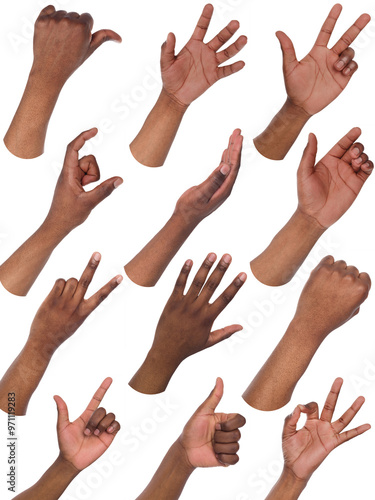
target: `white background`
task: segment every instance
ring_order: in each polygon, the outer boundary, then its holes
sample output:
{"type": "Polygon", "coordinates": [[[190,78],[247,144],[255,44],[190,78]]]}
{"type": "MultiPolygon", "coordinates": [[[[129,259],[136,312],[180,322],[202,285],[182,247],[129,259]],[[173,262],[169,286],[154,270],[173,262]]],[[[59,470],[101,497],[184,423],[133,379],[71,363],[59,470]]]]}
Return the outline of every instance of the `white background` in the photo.
{"type": "MultiPolygon", "coordinates": [[[[232,19],[241,21],[240,34],[248,35],[249,43],[240,56],[248,63],[243,71],[217,84],[190,107],[163,169],[142,168],[132,157],[128,147],[157,98],[160,89],[159,70],[160,47],[170,30],[176,34],[178,49],[189,39],[205,2],[197,0],[182,3],[171,0],[129,2],[84,0],[55,2],[55,7],[93,14],[96,29],[112,28],[124,37],[121,45],[106,43],[72,77],[63,90],[50,123],[44,156],[33,160],[19,160],[1,146],[1,174],[0,261],[4,261],[41,223],[48,209],[67,144],[82,131],[96,125],[101,132],[83,151],[96,154],[104,179],[119,174],[125,183],[58,247],[26,299],[1,292],[0,368],[4,372],[23,346],[36,311],[57,278],[79,277],[93,250],[102,252],[102,262],[90,290],[91,294],[118,272],[167,220],[179,195],[191,186],[204,180],[217,165],[233,129],[241,126],[245,139],[242,168],[230,199],[199,226],[180,251],[154,289],[143,289],[127,280],[56,354],[31,402],[26,418],[18,419],[18,493],[34,483],[57,457],[55,393],[66,399],[72,419],[78,417],[105,376],[115,379],[102,405],[115,413],[123,428],[107,454],[77,478],[62,497],[67,500],[134,499],[142,491],[186,421],[211,390],[218,375],[225,380],[225,394],[218,411],[241,412],[248,420],[242,436],[239,464],[228,469],[196,470],[182,494],[182,499],[263,500],[277,478],[282,465],[281,436],[283,420],[296,404],[316,400],[321,406],[335,377],[342,376],[345,381],[337,411],[337,418],[362,393],[368,400],[352,425],[375,422],[375,355],[373,335],[373,293],[362,307],[360,315],[326,339],[297,388],[288,407],[268,414],[250,409],[240,396],[280,339],[293,315],[302,286],[312,268],[328,253],[374,275],[374,179],[370,179],[351,209],[319,242],[292,283],[277,290],[261,285],[251,275],[246,285],[217,321],[217,327],[240,322],[245,330],[224,343],[183,362],[164,395],[147,397],[136,393],[126,385],[146,355],[153,337],[155,326],[183,262],[188,258],[194,259],[194,272],[209,251],[232,253],[233,262],[222,285],[228,284],[239,271],[249,271],[249,261],[261,252],[294,211],[296,204],[296,170],[310,130],[318,135],[320,158],[353,126],[361,126],[368,155],[374,155],[373,89],[375,20],[355,44],[360,69],[344,92],[334,103],[309,122],[284,162],[272,162],[255,153],[252,142],[285,100],[279,43],[273,33],[282,28],[294,41],[299,59],[309,51],[331,5],[323,0],[290,0],[266,2],[243,0],[218,0],[207,41],[232,19]]],[[[21,97],[32,59],[32,26],[44,2],[22,0],[5,6],[0,20],[3,76],[0,82],[1,134],[5,133],[21,97]]],[[[373,488],[373,454],[375,435],[373,430],[333,452],[313,477],[302,496],[306,500],[319,497],[368,498],[373,488]]],[[[334,43],[362,12],[372,12],[371,0],[343,1],[344,9],[333,38],[334,43]]],[[[6,420],[3,414],[0,423],[1,470],[6,471],[6,420]]],[[[7,498],[5,479],[4,471],[0,479],[1,498],[7,498]]]]}

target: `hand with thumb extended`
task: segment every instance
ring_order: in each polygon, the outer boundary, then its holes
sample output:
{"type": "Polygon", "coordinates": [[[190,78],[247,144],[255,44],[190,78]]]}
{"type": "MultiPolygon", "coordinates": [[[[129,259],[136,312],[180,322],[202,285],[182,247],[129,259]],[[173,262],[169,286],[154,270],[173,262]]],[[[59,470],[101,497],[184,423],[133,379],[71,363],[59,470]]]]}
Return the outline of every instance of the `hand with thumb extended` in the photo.
{"type": "Polygon", "coordinates": [[[98,131],[95,127],[90,130],[83,132],[68,145],[63,167],[56,186],[50,210],[47,217],[46,221],[51,223],[53,227],[60,231],[65,235],[85,221],[93,209],[113,192],[123,181],[121,177],[113,177],[103,182],[90,191],[85,191],[84,187],[91,183],[96,182],[100,179],[100,171],[96,158],[92,155],[84,156],[79,159],[79,150],[84,146],[85,142],[94,137],[98,131]]]}
{"type": "Polygon", "coordinates": [[[67,405],[60,396],[54,396],[58,411],[57,432],[61,458],[67,462],[78,472],[86,468],[99,458],[109,447],[120,429],[120,425],[113,413],[107,413],[104,408],[98,408],[105,394],[112,383],[112,378],[106,378],[98,389],[84,412],[74,422],[70,422],[67,405]]]}
{"type": "Polygon", "coordinates": [[[210,395],[196,411],[186,425],[178,441],[185,451],[188,461],[192,468],[201,467],[210,467],[227,466],[236,464],[239,460],[237,453],[239,449],[238,442],[241,436],[239,428],[245,425],[246,421],[242,415],[236,414],[214,413],[223,396],[223,382],[221,378],[218,378],[214,388],[210,395]]]}

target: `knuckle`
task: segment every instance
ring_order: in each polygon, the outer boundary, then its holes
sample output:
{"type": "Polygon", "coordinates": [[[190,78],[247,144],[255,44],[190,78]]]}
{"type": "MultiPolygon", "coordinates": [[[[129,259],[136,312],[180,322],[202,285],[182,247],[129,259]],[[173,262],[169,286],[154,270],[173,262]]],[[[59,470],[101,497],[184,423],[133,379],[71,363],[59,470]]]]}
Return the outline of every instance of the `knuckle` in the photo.
{"type": "Polygon", "coordinates": [[[197,288],[201,288],[203,285],[203,284],[202,280],[198,279],[194,279],[193,284],[193,286],[197,288]]]}

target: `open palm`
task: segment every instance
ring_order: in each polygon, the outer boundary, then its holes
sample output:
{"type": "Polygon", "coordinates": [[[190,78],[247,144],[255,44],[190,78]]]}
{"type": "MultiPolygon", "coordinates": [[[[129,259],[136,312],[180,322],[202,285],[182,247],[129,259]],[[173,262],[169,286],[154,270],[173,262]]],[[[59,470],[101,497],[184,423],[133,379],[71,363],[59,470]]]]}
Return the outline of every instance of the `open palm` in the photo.
{"type": "Polygon", "coordinates": [[[238,443],[240,436],[238,428],[243,426],[246,423],[244,417],[238,414],[233,414],[215,413],[215,410],[221,399],[223,394],[223,381],[218,378],[214,389],[208,398],[197,410],[186,425],[179,439],[186,453],[189,463],[194,467],[214,467],[234,464],[239,460],[236,454],[239,448],[238,443]],[[225,438],[221,437],[225,434],[225,438]]]}
{"type": "Polygon", "coordinates": [[[358,67],[356,62],[352,61],[355,52],[349,46],[369,22],[371,17],[367,14],[363,14],[349,29],[330,50],[327,46],[342,9],[341,5],[337,4],[333,7],[320,32],[315,44],[309,54],[298,62],[292,41],[282,32],[276,32],[281,45],[284,57],[284,78],[288,97],[296,105],[300,107],[310,116],[316,114],[336,99],[345,88],[358,67]],[[339,60],[343,60],[347,64],[339,66],[339,60]]]}
{"type": "Polygon", "coordinates": [[[178,55],[175,55],[176,38],[171,32],[162,47],[161,62],[161,70],[164,90],[181,105],[187,106],[201,95],[218,80],[237,72],[243,68],[245,63],[241,61],[224,67],[218,67],[233,57],[247,44],[247,38],[243,35],[234,43],[222,52],[217,52],[235,33],[239,28],[238,21],[232,21],[212,40],[208,44],[203,42],[213,14],[213,5],[206,5],[191,38],[178,55]]]}
{"type": "Polygon", "coordinates": [[[320,417],[317,403],[297,406],[292,415],[287,418],[284,426],[283,437],[283,450],[285,465],[296,477],[302,480],[308,480],[312,474],[321,464],[333,449],[370,429],[369,423],[348,431],[342,432],[355,417],[365,401],[363,397],[359,397],[347,411],[336,422],[331,422],[343,381],[340,377],[334,381],[320,417]],[[297,424],[302,412],[308,416],[304,427],[297,431],[297,424]]]}
{"type": "Polygon", "coordinates": [[[85,431],[92,417],[112,382],[111,378],[107,378],[102,384],[93,397],[88,406],[81,416],[74,421],[70,423],[67,406],[60,396],[54,396],[58,407],[58,419],[57,430],[60,453],[64,459],[72,464],[77,470],[81,471],[90,465],[95,461],[108,449],[115,437],[117,431],[112,433],[103,432],[98,436],[92,433],[86,436],[85,431]]]}
{"type": "Polygon", "coordinates": [[[360,128],[354,128],[334,146],[330,152],[320,161],[315,165],[317,149],[317,138],[311,133],[298,172],[298,187],[299,209],[304,213],[314,218],[322,227],[327,228],[337,221],[351,206],[373,169],[373,164],[365,153],[363,145],[355,142],[361,134],[360,128]]]}

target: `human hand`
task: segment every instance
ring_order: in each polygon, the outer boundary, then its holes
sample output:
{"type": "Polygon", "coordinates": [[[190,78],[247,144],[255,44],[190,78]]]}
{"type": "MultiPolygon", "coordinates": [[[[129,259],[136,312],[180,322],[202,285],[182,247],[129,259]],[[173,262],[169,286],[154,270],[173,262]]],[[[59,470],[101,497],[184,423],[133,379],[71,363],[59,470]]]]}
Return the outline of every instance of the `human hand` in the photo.
{"type": "Polygon", "coordinates": [[[85,142],[93,137],[97,134],[97,129],[94,128],[82,133],[68,145],[66,154],[62,170],[56,185],[51,207],[46,220],[55,228],[63,234],[67,234],[86,220],[91,212],[97,205],[111,194],[123,181],[121,177],[113,177],[103,182],[92,190],[88,192],[84,190],[85,186],[100,179],[100,173],[96,158],[92,155],[85,156],[79,159],[79,150],[84,146],[85,142]]]}
{"type": "Polygon", "coordinates": [[[114,413],[107,413],[105,409],[98,407],[112,382],[112,378],[108,378],[103,381],[101,386],[97,391],[86,409],[74,422],[70,422],[67,405],[60,396],[54,396],[58,411],[57,432],[60,451],[60,456],[77,470],[81,471],[86,468],[99,458],[109,447],[120,429],[120,425],[116,420],[114,413]]]}
{"type": "Polygon", "coordinates": [[[54,351],[65,341],[75,333],[85,320],[108,296],[121,282],[123,278],[119,275],[113,278],[104,286],[92,296],[88,299],[85,299],[85,295],[100,262],[101,256],[97,251],[92,256],[79,281],[74,278],[68,280],[58,279],[49,294],[40,307],[32,323],[30,332],[29,341],[38,344],[41,350],[46,347],[49,351],[54,351]]]}
{"type": "Polygon", "coordinates": [[[310,134],[308,144],[304,152],[297,175],[298,181],[298,195],[299,201],[298,210],[314,219],[322,228],[326,229],[337,221],[349,208],[356,198],[364,184],[373,171],[374,164],[364,152],[364,146],[360,143],[355,142],[361,134],[361,129],[353,128],[348,134],[341,139],[322,160],[315,164],[317,151],[317,140],[314,134],[310,134]]]}
{"type": "Polygon", "coordinates": [[[304,405],[298,405],[290,416],[286,418],[282,437],[285,468],[291,472],[297,479],[307,482],[313,473],[333,450],[342,444],[362,434],[372,428],[368,423],[348,431],[342,432],[352,421],[366,400],[362,396],[356,399],[352,406],[337,420],[332,423],[333,414],[343,382],[342,378],[337,378],[334,382],[323,409],[320,418],[318,404],[314,402],[304,405]],[[302,412],[308,416],[304,427],[297,431],[297,424],[302,412]]]}
{"type": "Polygon", "coordinates": [[[178,200],[175,208],[174,215],[181,217],[185,224],[191,224],[196,225],[222,205],[230,195],[237,177],[241,163],[241,157],[243,138],[239,129],[236,129],[230,137],[228,147],[223,153],[220,165],[213,172],[204,182],[187,190],[178,200]]]}
{"type": "Polygon", "coordinates": [[[313,325],[314,334],[323,337],[349,320],[359,312],[360,305],[364,302],[368,295],[371,287],[371,280],[367,273],[360,273],[356,267],[347,265],[344,261],[334,261],[333,256],[326,256],[312,272],[302,292],[298,303],[294,321],[298,321],[308,325],[313,325]]]}
{"type": "Polygon", "coordinates": [[[192,468],[203,467],[210,467],[227,466],[236,464],[239,460],[237,453],[239,449],[238,442],[241,436],[239,429],[245,425],[246,421],[242,415],[236,414],[215,413],[216,408],[222,399],[223,393],[223,381],[219,377],[216,382],[215,387],[207,399],[197,410],[185,426],[178,442],[182,447],[185,452],[188,462],[192,468]]]}
{"type": "Polygon", "coordinates": [[[175,52],[176,39],[174,34],[170,33],[162,47],[161,60],[161,69],[163,84],[163,90],[176,102],[185,108],[189,105],[220,79],[240,71],[246,65],[242,60],[226,66],[220,66],[236,55],[247,44],[247,37],[241,36],[231,45],[222,51],[218,52],[232,37],[239,28],[239,21],[232,21],[214,38],[208,44],[203,42],[213,14],[213,6],[209,4],[205,6],[192,37],[176,57],[175,52]]]}
{"type": "Polygon", "coordinates": [[[240,273],[221,295],[211,304],[209,301],[220,283],[231,262],[231,255],[225,254],[207,281],[208,274],[216,259],[216,255],[212,253],[207,256],[185,296],[184,291],[193,262],[189,260],[185,263],[181,271],[172,294],[163,311],[158,323],[153,344],[151,350],[152,355],[156,357],[161,355],[165,366],[170,364],[174,369],[186,358],[200,351],[217,344],[242,329],[241,325],[232,325],[211,332],[212,325],[221,312],[225,309],[241,288],[247,277],[245,273],[240,273]]]}
{"type": "Polygon", "coordinates": [[[348,84],[359,65],[353,60],[355,53],[350,46],[372,18],[367,14],[361,15],[357,20],[330,50],[327,46],[334,28],[342,10],[341,4],[336,4],[331,10],[310,53],[300,61],[297,60],[295,50],[292,42],[286,34],[280,31],[276,33],[282,48],[283,56],[283,68],[285,84],[288,97],[292,104],[303,110],[309,116],[316,114],[323,109],[338,97],[348,84]]]}
{"type": "Polygon", "coordinates": [[[75,70],[101,45],[107,41],[122,42],[121,37],[113,31],[106,29],[91,33],[94,22],[92,16],[87,13],[80,15],[75,12],[68,13],[62,10],[57,11],[50,4],[41,11],[35,23],[34,42],[34,58],[32,70],[32,75],[37,75],[44,84],[52,85],[60,89],[75,70]]]}

